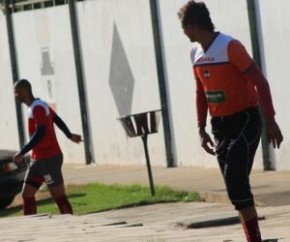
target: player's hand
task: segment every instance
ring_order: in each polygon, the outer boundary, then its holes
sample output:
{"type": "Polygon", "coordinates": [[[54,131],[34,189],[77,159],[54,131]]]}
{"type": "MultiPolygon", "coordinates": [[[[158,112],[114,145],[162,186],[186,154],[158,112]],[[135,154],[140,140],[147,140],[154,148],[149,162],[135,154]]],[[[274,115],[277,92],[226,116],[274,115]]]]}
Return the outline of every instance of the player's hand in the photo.
{"type": "Polygon", "coordinates": [[[280,148],[280,144],[281,144],[283,140],[283,136],[278,125],[275,120],[270,120],[272,121],[266,121],[266,134],[269,142],[272,143],[273,147],[276,148],[280,148]]]}
{"type": "Polygon", "coordinates": [[[23,159],[23,155],[19,154],[21,153],[16,153],[13,157],[13,161],[16,163],[22,162],[20,161],[23,159]]]}
{"type": "Polygon", "coordinates": [[[200,128],[199,133],[201,141],[201,145],[206,152],[212,155],[215,155],[214,144],[211,138],[207,132],[206,132],[204,128],[200,128]]]}
{"type": "Polygon", "coordinates": [[[82,138],[82,136],[77,134],[72,134],[72,137],[71,135],[70,140],[76,143],[79,143],[83,141],[82,138]]]}

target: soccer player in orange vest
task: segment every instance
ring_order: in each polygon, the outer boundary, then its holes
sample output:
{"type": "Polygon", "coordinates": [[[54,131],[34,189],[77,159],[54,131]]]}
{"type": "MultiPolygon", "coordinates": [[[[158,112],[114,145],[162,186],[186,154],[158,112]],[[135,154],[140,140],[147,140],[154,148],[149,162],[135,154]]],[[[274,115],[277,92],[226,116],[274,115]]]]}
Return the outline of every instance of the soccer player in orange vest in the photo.
{"type": "Polygon", "coordinates": [[[50,192],[58,207],[61,214],[72,214],[73,212],[71,205],[66,197],[63,177],[61,169],[63,161],[63,156],[59,145],[57,139],[54,128],[54,124],[56,124],[72,142],[78,143],[82,141],[81,135],[71,133],[67,126],[59,116],[51,109],[47,103],[40,99],[33,96],[31,84],[25,79],[21,79],[15,83],[14,87],[15,97],[18,101],[27,105],[28,107],[28,128],[30,139],[28,143],[14,156],[14,161],[19,162],[27,152],[31,151],[31,158],[32,160],[27,171],[24,182],[22,193],[24,215],[36,214],[37,210],[36,207],[35,194],[43,183],[45,182],[50,192]]]}
{"type": "Polygon", "coordinates": [[[195,42],[191,54],[191,58],[196,85],[196,102],[199,132],[202,147],[209,153],[216,156],[226,185],[228,196],[238,213],[248,242],[258,242],[262,241],[258,223],[258,218],[250,185],[249,177],[251,170],[256,150],[258,146],[261,134],[262,124],[259,110],[261,106],[265,118],[267,138],[274,148],[279,148],[283,137],[274,117],[275,113],[272,102],[269,84],[243,46],[239,41],[230,36],[220,32],[216,32],[206,5],[202,2],[196,2],[192,0],[183,5],[179,10],[178,15],[184,32],[191,42],[195,42]],[[208,110],[211,118],[212,133],[214,137],[214,143],[205,128],[208,110]]]}

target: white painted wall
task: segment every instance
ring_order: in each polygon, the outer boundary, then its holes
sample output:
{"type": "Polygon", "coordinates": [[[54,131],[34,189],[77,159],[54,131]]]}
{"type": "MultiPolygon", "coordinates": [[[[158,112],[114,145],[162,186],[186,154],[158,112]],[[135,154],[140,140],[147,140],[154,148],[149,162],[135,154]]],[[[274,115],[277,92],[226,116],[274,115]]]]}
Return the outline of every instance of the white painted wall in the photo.
{"type": "Polygon", "coordinates": [[[290,117],[289,112],[290,108],[289,91],[290,86],[289,83],[289,67],[290,53],[289,49],[290,37],[290,18],[289,14],[290,2],[286,0],[280,0],[278,5],[276,0],[259,0],[257,2],[260,9],[261,23],[261,37],[263,50],[265,73],[270,84],[276,113],[276,118],[281,127],[281,129],[284,135],[284,140],[280,150],[275,152],[277,170],[290,169],[290,161],[289,163],[290,151],[289,149],[290,141],[288,134],[290,133],[290,117]]]}
{"type": "MultiPolygon", "coordinates": [[[[94,158],[97,164],[145,164],[145,158],[141,138],[128,138],[117,118],[128,114],[160,109],[158,85],[154,53],[149,1],[141,0],[91,0],[77,3],[77,8],[83,56],[84,71],[94,158]],[[112,91],[117,87],[117,92],[112,91]]],[[[13,15],[16,35],[20,76],[31,80],[36,94],[55,104],[59,113],[74,132],[82,132],[72,45],[68,9],[67,5],[41,10],[17,13],[13,15]],[[41,52],[49,49],[51,62],[54,69],[54,75],[46,76],[41,72],[42,58],[41,52]],[[46,83],[47,79],[51,79],[53,86],[49,93],[46,83]]],[[[200,146],[196,125],[195,98],[195,87],[189,55],[191,44],[183,33],[177,15],[178,9],[186,0],[159,0],[159,5],[165,62],[165,67],[172,117],[178,166],[191,166],[217,167],[215,158],[206,154],[200,146]]],[[[260,2],[262,39],[261,45],[264,49],[264,63],[266,76],[269,80],[277,113],[277,118],[285,137],[281,150],[275,152],[278,169],[290,169],[290,163],[287,158],[289,142],[287,135],[289,128],[288,102],[287,61],[290,55],[286,48],[290,38],[288,9],[289,5],[288,0],[280,0],[284,3],[277,5],[274,0],[255,1],[260,2]]],[[[246,0],[205,0],[217,30],[231,35],[242,41],[251,54],[251,47],[246,0]]],[[[0,124],[0,130],[7,134],[5,142],[0,141],[1,147],[18,147],[17,129],[12,87],[12,81],[4,16],[0,14],[0,68],[2,79],[0,89],[0,109],[3,110],[3,103],[9,104],[9,111],[5,111],[0,124]]],[[[158,134],[150,135],[148,142],[152,165],[166,165],[162,123],[161,121],[158,134]]],[[[59,133],[59,140],[64,151],[67,162],[85,163],[83,146],[73,144],[59,133]]],[[[255,163],[255,168],[262,168],[262,159],[261,148],[259,148],[255,163]]]]}
{"type": "MultiPolygon", "coordinates": [[[[97,164],[145,164],[144,151],[141,138],[128,138],[123,128],[117,119],[122,116],[153,110],[160,109],[157,74],[155,65],[153,40],[150,15],[149,1],[139,0],[114,0],[110,1],[89,1],[77,4],[80,32],[84,62],[90,120],[91,126],[95,160],[97,164]],[[113,89],[120,93],[128,92],[122,97],[114,98],[113,89]]],[[[162,122],[160,122],[159,133],[148,136],[149,151],[152,164],[166,165],[165,150],[164,146],[162,122]]]]}
{"type": "Polygon", "coordinates": [[[6,149],[19,150],[19,140],[17,130],[18,132],[15,106],[13,88],[11,67],[10,63],[10,59],[7,33],[5,16],[0,11],[0,71],[1,75],[0,84],[0,111],[1,115],[0,128],[1,139],[0,140],[0,149],[6,149]]]}

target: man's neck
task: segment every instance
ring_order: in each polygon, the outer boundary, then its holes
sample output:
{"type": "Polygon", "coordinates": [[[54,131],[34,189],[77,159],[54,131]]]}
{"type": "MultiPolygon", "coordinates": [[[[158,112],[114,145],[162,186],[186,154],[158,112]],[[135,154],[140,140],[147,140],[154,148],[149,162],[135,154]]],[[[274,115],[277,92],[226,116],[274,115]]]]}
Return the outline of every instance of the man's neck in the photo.
{"type": "Polygon", "coordinates": [[[200,37],[198,42],[200,43],[205,53],[207,51],[219,33],[220,32],[205,32],[203,33],[202,33],[200,37]]]}
{"type": "Polygon", "coordinates": [[[32,96],[28,98],[25,102],[25,103],[28,107],[33,103],[35,99],[34,96],[32,96]]]}

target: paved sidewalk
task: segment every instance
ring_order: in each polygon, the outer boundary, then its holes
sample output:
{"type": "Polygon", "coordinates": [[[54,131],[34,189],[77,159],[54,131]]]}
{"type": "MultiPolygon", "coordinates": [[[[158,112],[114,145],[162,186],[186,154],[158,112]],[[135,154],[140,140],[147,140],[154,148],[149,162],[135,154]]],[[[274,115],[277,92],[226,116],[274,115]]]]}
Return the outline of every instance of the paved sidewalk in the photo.
{"type": "MultiPolygon", "coordinates": [[[[0,218],[0,242],[32,241],[41,242],[137,242],[184,242],[188,241],[205,242],[245,242],[244,235],[238,220],[237,215],[228,201],[221,177],[217,169],[207,169],[188,167],[173,168],[153,167],[153,176],[155,185],[166,185],[172,188],[187,191],[195,191],[201,193],[206,202],[183,203],[168,203],[116,210],[80,216],[62,215],[52,215],[46,214],[33,217],[0,218]]],[[[289,190],[290,172],[272,172],[254,171],[252,175],[252,183],[258,206],[262,234],[265,241],[290,242],[290,195],[289,190]]],[[[149,186],[146,166],[106,166],[64,165],[64,173],[66,184],[83,184],[91,182],[100,182],[108,184],[127,184],[138,183],[149,186]]]]}
{"type": "MultiPolygon", "coordinates": [[[[175,189],[187,191],[199,192],[205,201],[214,202],[228,202],[223,180],[219,170],[214,168],[180,167],[176,168],[156,167],[152,167],[153,178],[155,185],[165,185],[175,189]]],[[[127,184],[138,183],[149,186],[149,182],[147,173],[146,166],[120,166],[104,165],[100,166],[94,165],[79,165],[67,164],[63,168],[66,184],[82,184],[92,182],[99,182],[107,184],[127,184]]],[[[254,170],[251,175],[251,182],[254,195],[256,199],[256,203],[260,206],[273,206],[290,205],[290,171],[269,171],[265,172],[260,170],[254,170]]]]}
{"type": "MultiPolygon", "coordinates": [[[[240,224],[188,229],[179,225],[179,223],[189,224],[193,222],[231,216],[236,216],[230,207],[224,204],[210,203],[169,203],[124,209],[81,216],[62,215],[44,215],[36,217],[21,217],[0,219],[0,224],[1,230],[0,234],[1,242],[18,242],[22,241],[45,242],[168,242],[244,242],[245,240],[240,224]]],[[[289,226],[290,206],[284,206],[282,207],[262,207],[259,211],[266,218],[260,221],[261,228],[264,239],[273,239],[272,241],[290,242],[289,226]]]]}

